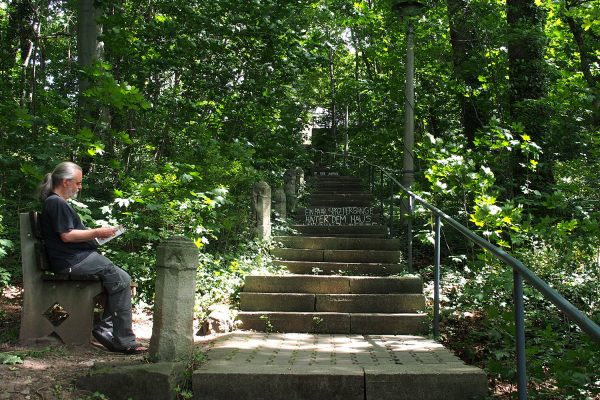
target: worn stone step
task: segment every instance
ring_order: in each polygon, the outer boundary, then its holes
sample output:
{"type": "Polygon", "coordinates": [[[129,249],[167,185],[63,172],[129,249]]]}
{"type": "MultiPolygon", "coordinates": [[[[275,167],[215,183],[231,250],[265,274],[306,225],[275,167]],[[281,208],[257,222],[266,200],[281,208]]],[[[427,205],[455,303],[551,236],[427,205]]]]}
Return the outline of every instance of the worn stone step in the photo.
{"type": "Polygon", "coordinates": [[[271,250],[271,254],[276,257],[283,260],[302,261],[333,262],[363,262],[386,263],[398,263],[401,259],[401,251],[373,250],[332,250],[310,249],[280,248],[275,248],[271,250]]]}
{"type": "Polygon", "coordinates": [[[240,296],[240,311],[275,311],[298,312],[326,312],[349,313],[409,313],[425,310],[425,297],[421,294],[311,294],[289,293],[264,293],[242,292],[240,296]]]}
{"type": "Polygon", "coordinates": [[[351,186],[353,187],[325,185],[321,187],[314,188],[317,189],[311,193],[316,194],[322,195],[327,194],[327,195],[332,194],[369,194],[370,192],[361,187],[357,187],[351,186]]]}
{"type": "Polygon", "coordinates": [[[192,375],[194,400],[233,400],[241,399],[264,400],[463,400],[486,397],[487,393],[487,376],[481,369],[466,365],[442,345],[430,339],[416,336],[381,335],[368,335],[280,333],[268,333],[244,331],[236,331],[230,335],[218,336],[199,345],[207,358],[192,375]]]}
{"type": "Polygon", "coordinates": [[[363,192],[368,192],[364,185],[359,182],[315,182],[312,187],[316,192],[325,191],[338,191],[343,192],[350,191],[354,192],[358,191],[363,192]]]}
{"type": "Polygon", "coordinates": [[[405,267],[401,264],[369,263],[344,263],[322,262],[290,261],[280,260],[275,262],[276,264],[287,267],[288,271],[294,274],[334,275],[380,275],[382,276],[402,273],[405,267]]]}
{"type": "Polygon", "coordinates": [[[312,177],[312,179],[316,182],[355,182],[360,183],[361,179],[357,177],[353,176],[345,175],[336,175],[330,174],[332,175],[317,175],[312,177]]]}
{"type": "Polygon", "coordinates": [[[316,236],[335,236],[358,237],[387,237],[388,233],[388,228],[383,225],[292,225],[291,227],[293,230],[305,235],[316,236]]]}
{"type": "Polygon", "coordinates": [[[365,199],[358,199],[348,198],[342,201],[335,199],[310,199],[308,204],[313,207],[369,207],[372,205],[372,201],[365,199]]]}
{"type": "Polygon", "coordinates": [[[425,310],[425,297],[421,294],[404,294],[391,293],[387,294],[316,294],[316,299],[315,312],[362,313],[411,313],[425,310]]]}
{"type": "Polygon", "coordinates": [[[361,200],[367,202],[371,202],[374,198],[371,193],[334,193],[329,193],[327,194],[314,194],[310,195],[310,201],[316,202],[325,201],[335,201],[340,203],[344,203],[348,201],[356,201],[361,200]]]}
{"type": "Polygon", "coordinates": [[[241,311],[238,315],[241,329],[268,332],[289,332],[338,334],[342,333],[351,334],[391,334],[400,335],[425,334],[428,330],[428,316],[424,313],[399,313],[389,314],[379,313],[369,314],[365,313],[357,314],[352,313],[318,312],[277,312],[255,311],[241,311]]]}
{"type": "Polygon", "coordinates": [[[311,195],[359,195],[372,194],[362,186],[349,186],[329,185],[324,186],[320,186],[314,187],[311,191],[311,195]]]}
{"type": "Polygon", "coordinates": [[[389,293],[422,294],[423,288],[423,282],[421,277],[417,275],[411,275],[388,277],[344,276],[300,275],[247,275],[244,282],[243,292],[272,293],[302,293],[325,294],[365,294],[389,293]]]}
{"type": "Polygon", "coordinates": [[[365,238],[322,237],[298,236],[274,236],[273,241],[283,244],[284,248],[305,249],[336,250],[375,250],[398,251],[401,245],[401,241],[397,239],[365,238]]]}
{"type": "MultiPolygon", "coordinates": [[[[405,365],[384,368],[376,367],[365,367],[365,400],[471,400],[487,398],[487,376],[484,371],[476,367],[454,362],[449,362],[442,364],[438,364],[435,359],[428,359],[429,363],[411,366],[405,365]]],[[[418,352],[414,354],[418,357],[424,352],[418,352]]]]}
{"type": "Polygon", "coordinates": [[[353,313],[351,316],[351,333],[364,334],[394,334],[398,335],[407,334],[425,334],[428,332],[430,323],[426,313],[389,314],[379,313],[353,313]]]}
{"type": "Polygon", "coordinates": [[[315,307],[316,295],[309,293],[267,293],[245,292],[240,292],[240,311],[275,311],[298,312],[310,312],[315,311],[315,307]]]}

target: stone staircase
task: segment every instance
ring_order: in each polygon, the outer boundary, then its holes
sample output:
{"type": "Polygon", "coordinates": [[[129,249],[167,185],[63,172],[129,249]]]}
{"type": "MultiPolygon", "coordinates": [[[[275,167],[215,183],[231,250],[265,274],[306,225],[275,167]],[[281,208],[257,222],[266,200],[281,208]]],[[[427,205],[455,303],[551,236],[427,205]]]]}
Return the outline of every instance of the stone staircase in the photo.
{"type": "Polygon", "coordinates": [[[247,276],[240,296],[241,310],[238,316],[243,330],[210,340],[201,346],[207,360],[192,374],[194,399],[211,400],[459,400],[483,398],[487,393],[487,377],[482,370],[465,364],[439,343],[421,336],[429,331],[421,277],[403,274],[399,241],[388,238],[386,227],[378,223],[381,219],[371,206],[372,196],[364,191],[356,178],[326,175],[314,177],[314,191],[306,208],[299,210],[295,229],[299,235],[275,237],[280,246],[272,252],[291,273],[277,276],[247,276]]]}
{"type": "Polygon", "coordinates": [[[315,190],[310,196],[308,207],[299,210],[297,217],[299,224],[292,226],[300,235],[275,237],[274,241],[282,246],[272,252],[289,271],[291,275],[273,276],[247,276],[240,298],[240,312],[238,316],[243,328],[260,331],[343,334],[424,334],[428,328],[422,279],[416,276],[389,276],[402,272],[400,240],[387,238],[387,228],[377,223],[382,217],[373,212],[373,196],[364,190],[356,177],[326,175],[314,177],[315,190]]]}

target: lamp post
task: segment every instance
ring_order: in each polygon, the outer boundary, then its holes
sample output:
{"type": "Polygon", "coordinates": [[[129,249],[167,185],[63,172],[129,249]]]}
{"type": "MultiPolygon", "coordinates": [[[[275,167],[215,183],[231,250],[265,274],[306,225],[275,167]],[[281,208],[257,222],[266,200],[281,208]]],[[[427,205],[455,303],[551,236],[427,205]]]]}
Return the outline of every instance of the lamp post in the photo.
{"type": "MultiPolygon", "coordinates": [[[[400,20],[406,18],[407,22],[407,43],[405,93],[405,110],[404,133],[403,139],[404,144],[402,184],[405,188],[410,190],[414,181],[414,107],[415,103],[414,92],[414,37],[411,17],[417,16],[423,13],[425,5],[417,0],[394,0],[392,7],[392,11],[398,16],[400,20]]],[[[407,196],[402,199],[401,220],[406,221],[407,235],[407,269],[412,274],[412,206],[413,200],[411,196],[407,196]]]]}
{"type": "Polygon", "coordinates": [[[421,15],[426,7],[424,3],[412,0],[396,0],[392,6],[392,11],[402,20],[405,16],[407,20],[407,39],[406,60],[405,71],[406,69],[405,92],[405,107],[404,130],[403,140],[404,144],[402,184],[409,190],[414,182],[414,108],[415,104],[414,83],[414,36],[412,23],[410,17],[421,15]]]}

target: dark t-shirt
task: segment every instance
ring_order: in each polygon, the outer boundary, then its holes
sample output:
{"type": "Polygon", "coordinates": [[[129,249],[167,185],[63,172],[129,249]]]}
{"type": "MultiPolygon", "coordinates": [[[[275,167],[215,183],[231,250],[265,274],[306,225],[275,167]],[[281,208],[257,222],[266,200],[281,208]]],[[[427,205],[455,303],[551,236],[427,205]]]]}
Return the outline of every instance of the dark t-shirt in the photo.
{"type": "Polygon", "coordinates": [[[87,229],[83,224],[80,218],[73,208],[61,197],[52,192],[49,197],[44,201],[41,219],[41,228],[49,261],[53,271],[58,272],[63,271],[79,263],[95,250],[96,246],[92,242],[66,243],[60,238],[60,234],[76,229],[84,230],[87,229]]]}

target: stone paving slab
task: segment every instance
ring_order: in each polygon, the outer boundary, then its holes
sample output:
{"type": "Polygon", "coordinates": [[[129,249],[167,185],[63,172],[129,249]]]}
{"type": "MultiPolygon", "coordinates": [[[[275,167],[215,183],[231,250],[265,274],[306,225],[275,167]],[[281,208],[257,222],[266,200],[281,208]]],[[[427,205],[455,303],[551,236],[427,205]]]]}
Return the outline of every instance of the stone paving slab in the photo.
{"type": "Polygon", "coordinates": [[[269,333],[246,331],[238,331],[202,344],[202,350],[206,355],[206,361],[193,375],[194,395],[196,399],[339,399],[383,400],[388,399],[467,399],[485,394],[487,387],[485,374],[477,368],[468,366],[437,342],[420,336],[396,335],[269,333]]]}

